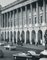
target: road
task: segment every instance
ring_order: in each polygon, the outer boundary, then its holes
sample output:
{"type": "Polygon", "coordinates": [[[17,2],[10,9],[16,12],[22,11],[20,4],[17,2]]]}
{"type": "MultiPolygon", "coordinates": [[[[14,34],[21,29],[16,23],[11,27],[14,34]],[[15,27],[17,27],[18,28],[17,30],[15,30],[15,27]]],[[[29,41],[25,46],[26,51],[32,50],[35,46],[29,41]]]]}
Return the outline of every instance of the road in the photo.
{"type": "MultiPolygon", "coordinates": [[[[15,54],[21,52],[21,51],[24,52],[29,50],[29,47],[28,49],[26,48],[22,48],[18,46],[15,51],[10,51],[3,48],[5,47],[0,46],[0,48],[3,52],[4,54],[4,58],[0,58],[0,60],[13,60],[13,56],[12,56],[15,52],[15,54]]],[[[30,50],[31,50],[31,49],[30,48],[30,50]]],[[[39,51],[39,50],[38,49],[38,51],[39,51]]]]}

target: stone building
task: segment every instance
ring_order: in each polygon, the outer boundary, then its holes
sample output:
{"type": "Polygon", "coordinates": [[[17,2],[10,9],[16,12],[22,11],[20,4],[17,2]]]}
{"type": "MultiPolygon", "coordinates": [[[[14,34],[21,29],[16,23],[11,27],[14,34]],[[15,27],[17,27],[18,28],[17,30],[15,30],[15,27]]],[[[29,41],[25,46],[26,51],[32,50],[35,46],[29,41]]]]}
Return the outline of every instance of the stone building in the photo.
{"type": "Polygon", "coordinates": [[[18,0],[4,7],[1,7],[0,5],[0,40],[2,40],[7,41],[7,38],[9,43],[10,42],[17,43],[18,39],[23,40],[24,40],[25,45],[26,43],[33,44],[38,44],[36,43],[43,45],[45,45],[45,41],[46,42],[44,38],[44,35],[47,31],[47,0],[18,0]]]}

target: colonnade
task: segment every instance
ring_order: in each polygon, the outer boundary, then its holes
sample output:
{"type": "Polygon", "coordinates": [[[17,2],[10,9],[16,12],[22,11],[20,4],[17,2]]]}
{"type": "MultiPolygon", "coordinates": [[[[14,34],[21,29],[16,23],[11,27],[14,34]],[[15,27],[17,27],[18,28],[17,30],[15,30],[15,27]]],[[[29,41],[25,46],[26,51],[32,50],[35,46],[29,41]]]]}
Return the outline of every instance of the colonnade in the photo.
{"type": "MultiPolygon", "coordinates": [[[[37,1],[37,2],[35,2],[22,7],[16,9],[6,13],[2,14],[2,29],[4,29],[4,31],[1,31],[1,34],[4,35],[3,38],[4,40],[9,39],[9,42],[13,42],[14,43],[16,42],[17,43],[18,37],[21,40],[22,39],[24,40],[24,43],[29,43],[29,44],[37,44],[38,43],[39,44],[45,45],[45,39],[44,39],[45,30],[47,30],[46,28],[44,31],[42,29],[44,29],[44,27],[42,27],[46,25],[46,4],[45,4],[45,0],[42,1],[42,5],[43,5],[43,11],[41,11],[42,12],[42,14],[40,14],[39,8],[40,9],[39,2],[37,1]],[[42,15],[44,17],[42,18],[42,23],[38,22],[41,21],[41,19],[40,19],[40,15],[42,15]],[[28,10],[29,10],[29,13],[28,13],[28,10]],[[22,34],[22,31],[23,31],[23,34],[22,34]],[[33,5],[35,3],[35,5],[33,5]],[[34,11],[36,9],[36,11],[34,11]],[[2,32],[4,33],[2,34],[2,32]],[[21,35],[23,35],[22,37],[21,35]],[[39,40],[39,43],[38,43],[39,40]],[[35,17],[37,17],[35,18],[35,17]],[[40,24],[42,24],[40,25],[40,24]],[[35,6],[35,7],[34,7],[35,6]],[[35,13],[36,13],[36,14],[35,13]],[[24,35],[23,34],[24,34],[24,35]],[[42,42],[41,42],[42,41],[42,42]]],[[[46,27],[47,28],[47,27],[46,27]]]]}
{"type": "Polygon", "coordinates": [[[35,44],[41,45],[45,45],[45,41],[46,42],[44,37],[46,31],[47,34],[46,30],[47,32],[47,29],[43,30],[42,29],[35,31],[37,30],[32,30],[28,29],[30,30],[23,30],[19,31],[21,30],[17,31],[19,30],[15,31],[10,31],[2,32],[2,39],[3,37],[4,41],[7,41],[8,38],[8,42],[10,42],[17,43],[19,38],[21,42],[21,40],[25,41],[22,43],[29,44],[33,44],[37,45],[35,44]]]}

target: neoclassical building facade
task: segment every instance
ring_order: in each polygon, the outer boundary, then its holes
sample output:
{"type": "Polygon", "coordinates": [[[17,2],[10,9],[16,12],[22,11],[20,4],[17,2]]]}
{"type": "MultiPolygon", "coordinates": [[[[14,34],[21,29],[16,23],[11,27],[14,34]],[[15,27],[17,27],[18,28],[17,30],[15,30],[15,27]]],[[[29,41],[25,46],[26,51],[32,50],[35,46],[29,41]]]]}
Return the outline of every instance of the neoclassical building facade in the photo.
{"type": "Polygon", "coordinates": [[[30,43],[28,44],[38,44],[36,43],[43,45],[45,45],[45,41],[46,43],[44,36],[47,31],[47,0],[18,0],[4,7],[1,7],[0,5],[0,28],[1,26],[0,31],[0,40],[2,40],[7,41],[7,39],[9,43],[10,42],[17,43],[19,38],[19,40],[24,40],[25,45],[26,44],[30,43]]]}

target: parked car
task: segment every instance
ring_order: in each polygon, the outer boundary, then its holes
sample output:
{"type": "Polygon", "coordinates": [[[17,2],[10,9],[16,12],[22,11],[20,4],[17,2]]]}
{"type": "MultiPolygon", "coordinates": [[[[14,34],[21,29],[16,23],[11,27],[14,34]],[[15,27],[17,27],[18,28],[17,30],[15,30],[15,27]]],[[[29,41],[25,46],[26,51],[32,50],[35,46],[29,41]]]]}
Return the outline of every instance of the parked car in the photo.
{"type": "Polygon", "coordinates": [[[40,54],[40,59],[38,60],[47,60],[47,46],[44,51],[43,49],[42,53],[41,51],[40,54]]]}
{"type": "Polygon", "coordinates": [[[0,58],[3,58],[4,56],[4,54],[2,50],[0,50],[0,58]]]}
{"type": "Polygon", "coordinates": [[[33,56],[40,56],[40,54],[36,53],[37,52],[30,50],[32,51],[28,51],[28,53],[29,53],[33,56]]]}
{"type": "Polygon", "coordinates": [[[15,50],[16,48],[16,46],[9,44],[3,47],[6,49],[9,50],[15,50]]]}
{"type": "Polygon", "coordinates": [[[27,52],[31,54],[29,55],[31,55],[33,60],[35,59],[39,59],[40,58],[40,54],[39,54],[34,51],[29,51],[27,52]]]}
{"type": "Polygon", "coordinates": [[[40,58],[44,58],[42,57],[46,58],[47,56],[47,50],[43,50],[45,51],[40,52],[40,58]]]}
{"type": "MultiPolygon", "coordinates": [[[[20,58],[23,58],[22,60],[24,59],[24,60],[26,60],[26,57],[27,59],[32,59],[32,60],[35,60],[36,59],[36,60],[39,59],[40,54],[36,54],[36,52],[35,51],[28,51],[24,53],[23,52],[21,52],[17,54],[13,54],[14,59],[16,60],[18,58],[20,57],[20,58]],[[25,59],[24,58],[25,58],[25,59]]],[[[19,60],[20,60],[20,59],[19,60]]]]}
{"type": "Polygon", "coordinates": [[[0,42],[0,46],[4,46],[8,43],[5,42],[0,42]]]}
{"type": "Polygon", "coordinates": [[[0,46],[4,46],[4,43],[0,42],[0,46]]]}
{"type": "Polygon", "coordinates": [[[47,58],[41,58],[38,60],[47,60],[47,58]]]}
{"type": "Polygon", "coordinates": [[[32,59],[32,56],[29,56],[25,53],[21,52],[17,54],[13,54],[14,60],[23,60],[32,59]]]}

